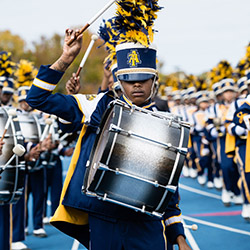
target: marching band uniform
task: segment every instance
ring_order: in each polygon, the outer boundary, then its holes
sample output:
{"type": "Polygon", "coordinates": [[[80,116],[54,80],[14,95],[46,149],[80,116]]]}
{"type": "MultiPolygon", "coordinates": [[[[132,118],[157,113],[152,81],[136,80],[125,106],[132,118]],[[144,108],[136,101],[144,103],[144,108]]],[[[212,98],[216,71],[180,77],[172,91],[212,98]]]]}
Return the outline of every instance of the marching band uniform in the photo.
{"type": "MultiPolygon", "coordinates": [[[[178,203],[178,193],[175,194],[164,216],[163,220],[139,213],[125,207],[91,198],[81,193],[81,187],[87,161],[96,136],[96,131],[103,113],[106,109],[108,104],[114,99],[113,94],[109,92],[98,94],[95,99],[89,101],[86,96],[78,94],[74,96],[67,96],[57,93],[53,95],[51,93],[63,74],[46,66],[41,66],[37,77],[34,82],[28,95],[27,101],[30,105],[46,112],[52,113],[67,121],[77,123],[82,123],[83,127],[79,138],[76,147],[65,183],[63,189],[61,203],[52,219],[51,223],[61,230],[77,239],[87,246],[88,234],[84,235],[87,230],[88,217],[91,231],[90,236],[91,242],[93,249],[110,249],[109,244],[116,244],[106,234],[107,228],[116,232],[115,237],[121,237],[117,233],[127,225],[131,235],[132,231],[136,236],[132,242],[126,237],[123,241],[124,247],[142,249],[150,248],[165,249],[165,244],[174,244],[178,235],[184,235],[183,228],[180,217],[180,210],[177,205],[178,203]],[[62,109],[57,103],[67,103],[62,109]],[[152,233],[161,230],[164,236],[163,238],[160,233],[152,233]],[[139,231],[149,236],[145,238],[139,231]],[[98,230],[102,230],[101,236],[100,234],[98,230]],[[105,237],[105,244],[102,242],[105,237]],[[165,242],[166,236],[168,243],[165,242]],[[78,216],[72,215],[77,213],[78,216]],[[142,236],[145,242],[141,239],[142,236]]],[[[129,48],[133,50],[134,44],[126,49],[121,49],[121,55],[128,57],[129,48]]],[[[150,102],[143,107],[151,110],[154,106],[150,102]]],[[[131,104],[127,98],[124,96],[120,98],[127,103],[131,104]]],[[[145,54],[140,54],[140,60],[143,61],[145,54]]],[[[137,51],[145,51],[140,45],[137,51]]],[[[151,54],[155,50],[147,49],[151,54]]],[[[141,74],[133,74],[134,77],[141,74]]],[[[114,249],[120,249],[116,245],[114,249]]],[[[123,63],[127,62],[126,58],[123,63]]]]}
{"type": "MultiPolygon", "coordinates": [[[[64,155],[71,156],[73,152],[73,149],[72,151],[68,148],[64,147],[62,143],[59,143],[54,149],[49,152],[50,157],[49,158],[48,164],[46,166],[46,198],[47,196],[48,198],[48,193],[50,190],[50,199],[51,203],[50,216],[54,215],[55,212],[58,206],[60,201],[60,197],[62,189],[63,184],[62,165],[61,157],[66,156],[64,155]]],[[[46,207],[46,203],[45,205],[45,211],[44,216],[45,216],[44,220],[46,223],[47,216],[49,216],[46,207]]],[[[46,202],[47,201],[47,197],[44,201],[46,202]]]]}
{"type": "MultiPolygon", "coordinates": [[[[8,250],[11,248],[12,236],[11,238],[12,232],[11,233],[12,217],[12,204],[10,204],[5,205],[0,205],[0,222],[1,220],[0,227],[0,249],[8,250]]],[[[5,91],[13,93],[13,79],[9,76],[12,74],[11,71],[12,67],[14,63],[12,62],[11,61],[11,53],[10,53],[3,51],[1,52],[0,53],[0,69],[1,73],[0,78],[0,86],[5,88],[5,91]],[[9,69],[11,70],[6,70],[9,69]]],[[[4,99],[4,104],[6,104],[10,101],[4,99]]],[[[2,101],[2,96],[1,94],[0,99],[0,101],[2,107],[1,99],[2,101]]],[[[7,97],[8,95],[4,96],[7,97]]]]}
{"type": "MultiPolygon", "coordinates": [[[[190,135],[188,148],[188,152],[186,158],[187,166],[184,165],[183,170],[183,175],[187,177],[189,176],[192,178],[196,178],[197,176],[197,168],[195,162],[195,152],[193,146],[193,140],[191,132],[190,135]]],[[[186,116],[185,114],[186,120],[187,122],[191,122],[193,113],[196,111],[197,111],[197,105],[193,104],[196,103],[196,91],[195,87],[191,87],[187,89],[188,101],[188,106],[185,106],[185,110],[186,116]]]]}
{"type": "Polygon", "coordinates": [[[1,101],[4,106],[11,106],[12,104],[12,98],[14,91],[14,83],[12,78],[8,77],[8,79],[7,77],[5,81],[4,79],[2,91],[1,101]]]}
{"type": "Polygon", "coordinates": [[[182,105],[181,102],[181,92],[178,90],[174,91],[173,92],[173,96],[174,106],[170,108],[170,112],[177,116],[182,117],[184,116],[183,111],[182,105]]]}
{"type": "MultiPolygon", "coordinates": [[[[43,217],[44,201],[44,177],[45,173],[43,168],[39,168],[38,163],[41,161],[38,159],[27,159],[32,157],[26,157],[27,176],[27,184],[25,190],[25,200],[23,200],[25,203],[25,211],[23,208],[17,210],[17,219],[23,221],[16,224],[18,225],[17,236],[13,238],[13,244],[16,248],[14,249],[25,249],[24,246],[22,247],[21,241],[24,240],[26,232],[25,228],[27,227],[28,223],[28,201],[30,193],[32,192],[33,198],[33,225],[35,230],[44,227],[41,222],[43,217]],[[23,216],[18,217],[18,213],[23,216]]],[[[31,85],[37,71],[34,67],[32,62],[25,60],[21,60],[18,64],[18,68],[15,74],[17,78],[16,83],[18,90],[18,98],[19,106],[18,113],[29,116],[32,112],[36,115],[32,110],[30,106],[24,101],[26,97],[31,85]]],[[[34,150],[36,149],[32,149],[38,145],[28,138],[24,138],[25,142],[27,155],[33,154],[34,150]]],[[[40,152],[37,153],[37,157],[41,156],[40,152]]],[[[21,129],[25,129],[24,125],[21,129]]],[[[23,131],[23,132],[25,136],[25,131],[23,131]]],[[[37,137],[37,142],[39,139],[37,137]]],[[[35,231],[33,232],[35,236],[35,231]]]]}
{"type": "Polygon", "coordinates": [[[233,121],[236,126],[232,129],[232,133],[237,136],[236,137],[236,157],[237,165],[238,165],[241,177],[241,187],[244,197],[244,202],[242,210],[242,217],[247,220],[250,220],[250,197],[249,193],[250,189],[250,176],[249,161],[247,157],[248,152],[249,134],[249,128],[250,130],[249,121],[249,115],[250,111],[249,104],[249,95],[246,99],[246,101],[235,113],[233,121]],[[243,119],[245,118],[245,115],[247,119],[243,119]],[[247,138],[246,140],[246,136],[247,134],[247,138]]]}
{"type": "MultiPolygon", "coordinates": [[[[237,186],[237,182],[239,178],[237,167],[234,162],[232,156],[226,154],[225,150],[226,128],[226,122],[227,124],[226,118],[230,104],[225,102],[220,104],[215,105],[213,109],[214,113],[210,115],[208,122],[209,132],[212,138],[216,139],[216,143],[213,143],[214,149],[216,150],[218,159],[223,175],[223,179],[225,186],[222,191],[222,201],[225,206],[229,206],[232,200],[237,204],[241,204],[242,200],[239,188],[237,186]],[[215,123],[216,118],[220,118],[220,121],[215,123]]],[[[221,81],[221,93],[223,94],[228,91],[236,91],[234,86],[235,84],[233,80],[228,78],[221,81]]]]}
{"type": "Polygon", "coordinates": [[[9,250],[11,245],[11,228],[10,226],[12,222],[11,219],[11,210],[12,205],[0,205],[0,222],[1,220],[0,227],[0,249],[4,249],[9,250]]]}
{"type": "Polygon", "coordinates": [[[212,136],[210,132],[213,127],[214,129],[214,124],[213,122],[215,117],[217,117],[217,112],[219,104],[220,105],[222,96],[221,83],[222,82],[218,82],[214,84],[213,84],[212,88],[215,96],[216,97],[216,101],[208,107],[207,111],[206,124],[206,140],[208,141],[209,145],[209,149],[211,153],[214,178],[213,183],[214,181],[214,187],[219,190],[223,187],[222,179],[220,172],[221,170],[219,159],[220,154],[217,150],[217,139],[212,136]]]}
{"type": "Polygon", "coordinates": [[[248,130],[249,126],[247,126],[247,119],[245,123],[244,115],[246,117],[249,113],[249,107],[248,102],[249,96],[247,99],[242,93],[248,88],[248,84],[250,84],[250,74],[248,79],[247,77],[243,77],[238,80],[238,85],[241,98],[236,99],[236,100],[232,105],[230,114],[229,119],[231,118],[232,121],[228,127],[228,133],[233,136],[235,136],[235,158],[241,178],[241,190],[244,197],[244,203],[242,209],[242,217],[247,220],[250,220],[250,197],[249,193],[250,189],[250,173],[247,171],[246,166],[247,141],[248,137],[247,138],[248,130]]]}
{"type": "Polygon", "coordinates": [[[172,91],[172,87],[168,86],[169,87],[165,87],[164,91],[166,96],[167,96],[167,101],[169,110],[174,106],[173,95],[172,91]]]}
{"type": "Polygon", "coordinates": [[[205,170],[206,168],[208,171],[208,183],[213,181],[213,177],[212,173],[211,162],[209,155],[209,151],[204,149],[203,140],[205,133],[206,114],[206,110],[209,104],[208,102],[209,100],[208,92],[204,91],[201,91],[197,92],[197,98],[196,102],[198,106],[198,110],[193,113],[190,120],[189,121],[191,124],[192,129],[191,129],[193,149],[195,154],[194,164],[195,162],[198,172],[198,177],[197,179],[200,184],[203,185],[206,183],[205,170]]]}

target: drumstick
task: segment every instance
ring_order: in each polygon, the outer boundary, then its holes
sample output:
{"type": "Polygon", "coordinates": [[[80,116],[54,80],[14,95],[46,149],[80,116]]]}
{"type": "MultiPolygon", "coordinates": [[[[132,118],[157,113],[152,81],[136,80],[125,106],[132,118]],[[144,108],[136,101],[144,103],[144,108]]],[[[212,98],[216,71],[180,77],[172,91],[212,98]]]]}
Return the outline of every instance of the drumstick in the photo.
{"type": "Polygon", "coordinates": [[[53,143],[55,140],[55,136],[54,123],[57,118],[57,116],[55,115],[51,115],[50,118],[52,119],[52,123],[51,123],[49,128],[49,132],[48,136],[51,136],[53,143]]]}
{"type": "Polygon", "coordinates": [[[0,170],[0,174],[5,170],[8,165],[12,162],[15,157],[15,156],[19,156],[20,157],[24,154],[26,150],[25,149],[21,144],[17,144],[12,150],[14,154],[12,156],[8,161],[0,170]]]}
{"type": "Polygon", "coordinates": [[[2,137],[1,136],[0,141],[3,141],[4,138],[10,124],[12,117],[16,115],[16,110],[14,109],[10,109],[8,112],[9,117],[8,117],[4,130],[2,137]]]}
{"type": "Polygon", "coordinates": [[[52,119],[48,118],[45,120],[45,124],[46,123],[44,130],[40,139],[40,142],[42,142],[45,138],[48,132],[49,128],[52,123],[52,119]]]}
{"type": "Polygon", "coordinates": [[[118,0],[112,0],[106,4],[97,14],[88,21],[86,25],[82,28],[81,29],[74,37],[70,37],[72,38],[67,42],[67,45],[71,45],[73,41],[75,41],[79,35],[83,33],[87,28],[101,16],[113,3],[117,1],[118,0]]]}
{"type": "Polygon", "coordinates": [[[197,224],[192,224],[194,225],[184,225],[184,228],[191,229],[194,231],[196,231],[198,228],[197,224]]]}
{"type": "Polygon", "coordinates": [[[98,38],[98,36],[94,34],[91,37],[91,41],[84,55],[84,57],[83,57],[79,67],[76,73],[76,77],[78,77],[80,73],[80,72],[82,69],[92,48],[95,42],[98,38]]]}

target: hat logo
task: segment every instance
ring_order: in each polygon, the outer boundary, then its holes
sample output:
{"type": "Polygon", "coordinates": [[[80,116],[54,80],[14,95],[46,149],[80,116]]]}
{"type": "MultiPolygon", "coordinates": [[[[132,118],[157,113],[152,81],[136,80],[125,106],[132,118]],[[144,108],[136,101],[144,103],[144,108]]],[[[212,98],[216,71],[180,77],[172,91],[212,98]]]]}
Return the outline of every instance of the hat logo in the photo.
{"type": "Polygon", "coordinates": [[[26,95],[26,91],[24,90],[21,91],[21,96],[25,96],[26,95]]]}
{"type": "Polygon", "coordinates": [[[141,62],[139,54],[137,50],[134,50],[130,51],[130,52],[127,57],[128,59],[128,63],[130,67],[135,67],[139,64],[141,64],[141,62]]]}
{"type": "Polygon", "coordinates": [[[9,83],[8,85],[8,81],[4,81],[3,85],[4,87],[8,87],[9,83]]]}

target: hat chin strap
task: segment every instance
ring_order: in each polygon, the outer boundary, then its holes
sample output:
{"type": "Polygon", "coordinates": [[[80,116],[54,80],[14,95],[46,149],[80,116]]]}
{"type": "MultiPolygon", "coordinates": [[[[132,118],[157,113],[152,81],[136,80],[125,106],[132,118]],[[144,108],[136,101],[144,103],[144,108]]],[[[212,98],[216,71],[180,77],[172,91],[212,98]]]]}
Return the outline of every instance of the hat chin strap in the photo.
{"type": "MultiPolygon", "coordinates": [[[[155,94],[155,88],[154,90],[156,80],[157,78],[156,74],[153,79],[153,80],[150,93],[149,97],[144,101],[146,102],[152,98],[155,94]]],[[[125,95],[128,100],[132,103],[133,103],[128,97],[125,90],[124,89],[119,79],[118,81],[119,83],[122,91],[125,95]]]]}
{"type": "Polygon", "coordinates": [[[156,74],[153,79],[153,82],[151,87],[151,91],[149,97],[144,101],[148,101],[148,100],[153,98],[155,94],[156,90],[155,86],[157,77],[156,74]]]}

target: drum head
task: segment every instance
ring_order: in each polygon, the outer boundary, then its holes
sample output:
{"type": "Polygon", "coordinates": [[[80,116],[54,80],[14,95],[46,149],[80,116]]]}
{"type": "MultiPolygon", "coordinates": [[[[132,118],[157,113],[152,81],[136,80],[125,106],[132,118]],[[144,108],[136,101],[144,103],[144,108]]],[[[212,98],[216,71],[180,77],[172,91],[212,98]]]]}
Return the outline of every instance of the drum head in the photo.
{"type": "Polygon", "coordinates": [[[18,118],[21,130],[22,133],[26,142],[29,142],[38,143],[41,136],[41,128],[38,120],[36,116],[32,114],[26,113],[19,113],[18,116],[18,118]]]}

